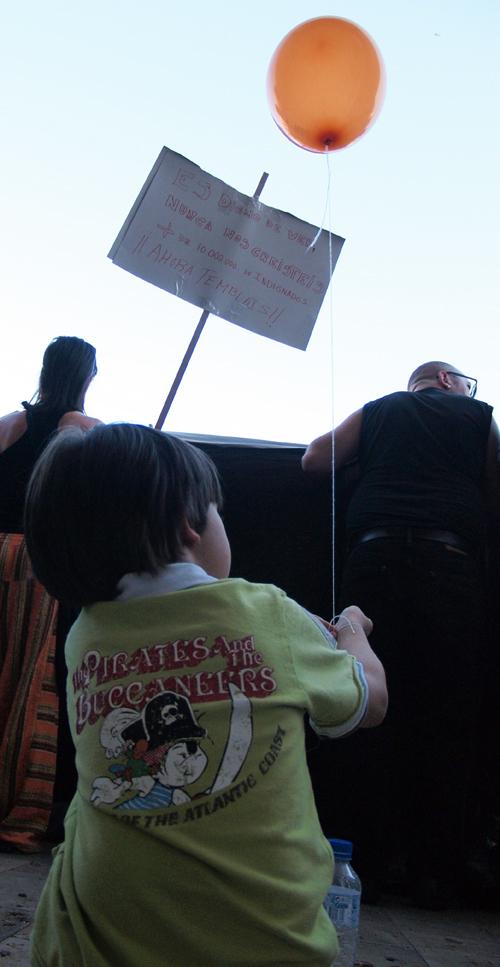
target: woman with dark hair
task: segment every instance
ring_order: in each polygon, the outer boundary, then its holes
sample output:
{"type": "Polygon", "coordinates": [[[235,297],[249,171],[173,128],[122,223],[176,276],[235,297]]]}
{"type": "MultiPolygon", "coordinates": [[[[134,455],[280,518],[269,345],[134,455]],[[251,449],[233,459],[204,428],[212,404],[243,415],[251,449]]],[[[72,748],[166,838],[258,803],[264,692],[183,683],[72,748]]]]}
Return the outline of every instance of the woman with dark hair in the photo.
{"type": "Polygon", "coordinates": [[[75,426],[87,431],[100,421],[84,414],[85,393],[97,371],[95,348],[81,338],[62,336],[53,340],[45,350],[38,388],[33,403],[23,402],[23,409],[0,418],[0,760],[0,848],[16,848],[24,852],[41,850],[52,810],[58,739],[58,694],[56,678],[56,632],[58,604],[34,577],[25,546],[23,514],[26,488],[35,462],[54,432],[75,426]]]}

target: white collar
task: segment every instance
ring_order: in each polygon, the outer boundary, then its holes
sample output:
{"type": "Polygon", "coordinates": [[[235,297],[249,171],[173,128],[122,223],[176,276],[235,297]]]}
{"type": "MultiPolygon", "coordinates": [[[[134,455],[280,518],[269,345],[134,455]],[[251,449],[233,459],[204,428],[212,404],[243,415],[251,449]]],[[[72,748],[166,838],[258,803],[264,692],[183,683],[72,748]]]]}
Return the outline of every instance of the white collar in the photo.
{"type": "Polygon", "coordinates": [[[153,575],[145,572],[137,573],[127,573],[119,581],[117,587],[118,593],[115,600],[123,601],[135,598],[154,596],[160,596],[170,592],[182,590],[197,585],[216,582],[217,579],[207,574],[201,566],[188,562],[177,562],[166,566],[159,572],[153,575]]]}

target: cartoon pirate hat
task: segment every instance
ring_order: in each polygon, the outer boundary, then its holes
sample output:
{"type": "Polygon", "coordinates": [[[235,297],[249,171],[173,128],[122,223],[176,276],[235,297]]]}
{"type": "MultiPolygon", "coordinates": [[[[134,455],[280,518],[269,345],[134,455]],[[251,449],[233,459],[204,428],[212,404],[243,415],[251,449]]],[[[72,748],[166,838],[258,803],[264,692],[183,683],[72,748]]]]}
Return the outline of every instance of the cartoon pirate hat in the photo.
{"type": "Polygon", "coordinates": [[[132,739],[135,743],[140,739],[146,739],[150,750],[166,744],[172,744],[179,741],[193,739],[199,739],[206,736],[206,730],[200,727],[197,723],[189,702],[186,698],[170,691],[165,691],[154,697],[145,707],[143,711],[142,720],[132,725],[123,732],[124,739],[132,739]]]}

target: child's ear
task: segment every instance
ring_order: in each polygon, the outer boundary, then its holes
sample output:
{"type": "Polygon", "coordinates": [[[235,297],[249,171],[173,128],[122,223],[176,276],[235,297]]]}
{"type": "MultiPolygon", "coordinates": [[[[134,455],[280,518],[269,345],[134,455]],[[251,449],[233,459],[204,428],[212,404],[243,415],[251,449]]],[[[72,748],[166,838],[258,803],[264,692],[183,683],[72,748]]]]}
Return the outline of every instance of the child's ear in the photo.
{"type": "Polygon", "coordinates": [[[193,547],[200,542],[200,536],[198,532],[191,526],[186,518],[184,518],[181,529],[181,533],[183,544],[188,547],[193,547]]]}

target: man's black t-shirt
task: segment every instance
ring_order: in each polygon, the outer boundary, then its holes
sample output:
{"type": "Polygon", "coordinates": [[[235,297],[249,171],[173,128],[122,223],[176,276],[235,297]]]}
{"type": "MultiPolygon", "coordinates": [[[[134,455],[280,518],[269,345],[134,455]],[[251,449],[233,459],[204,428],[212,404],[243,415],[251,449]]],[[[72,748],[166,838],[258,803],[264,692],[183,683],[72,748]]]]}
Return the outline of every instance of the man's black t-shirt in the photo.
{"type": "Polygon", "coordinates": [[[476,545],[481,538],[484,526],[484,505],[482,489],[492,411],[491,405],[470,398],[429,388],[418,392],[396,392],[369,403],[364,407],[359,453],[360,481],[350,503],[347,519],[349,533],[367,530],[375,527],[408,526],[451,531],[476,545]]]}

